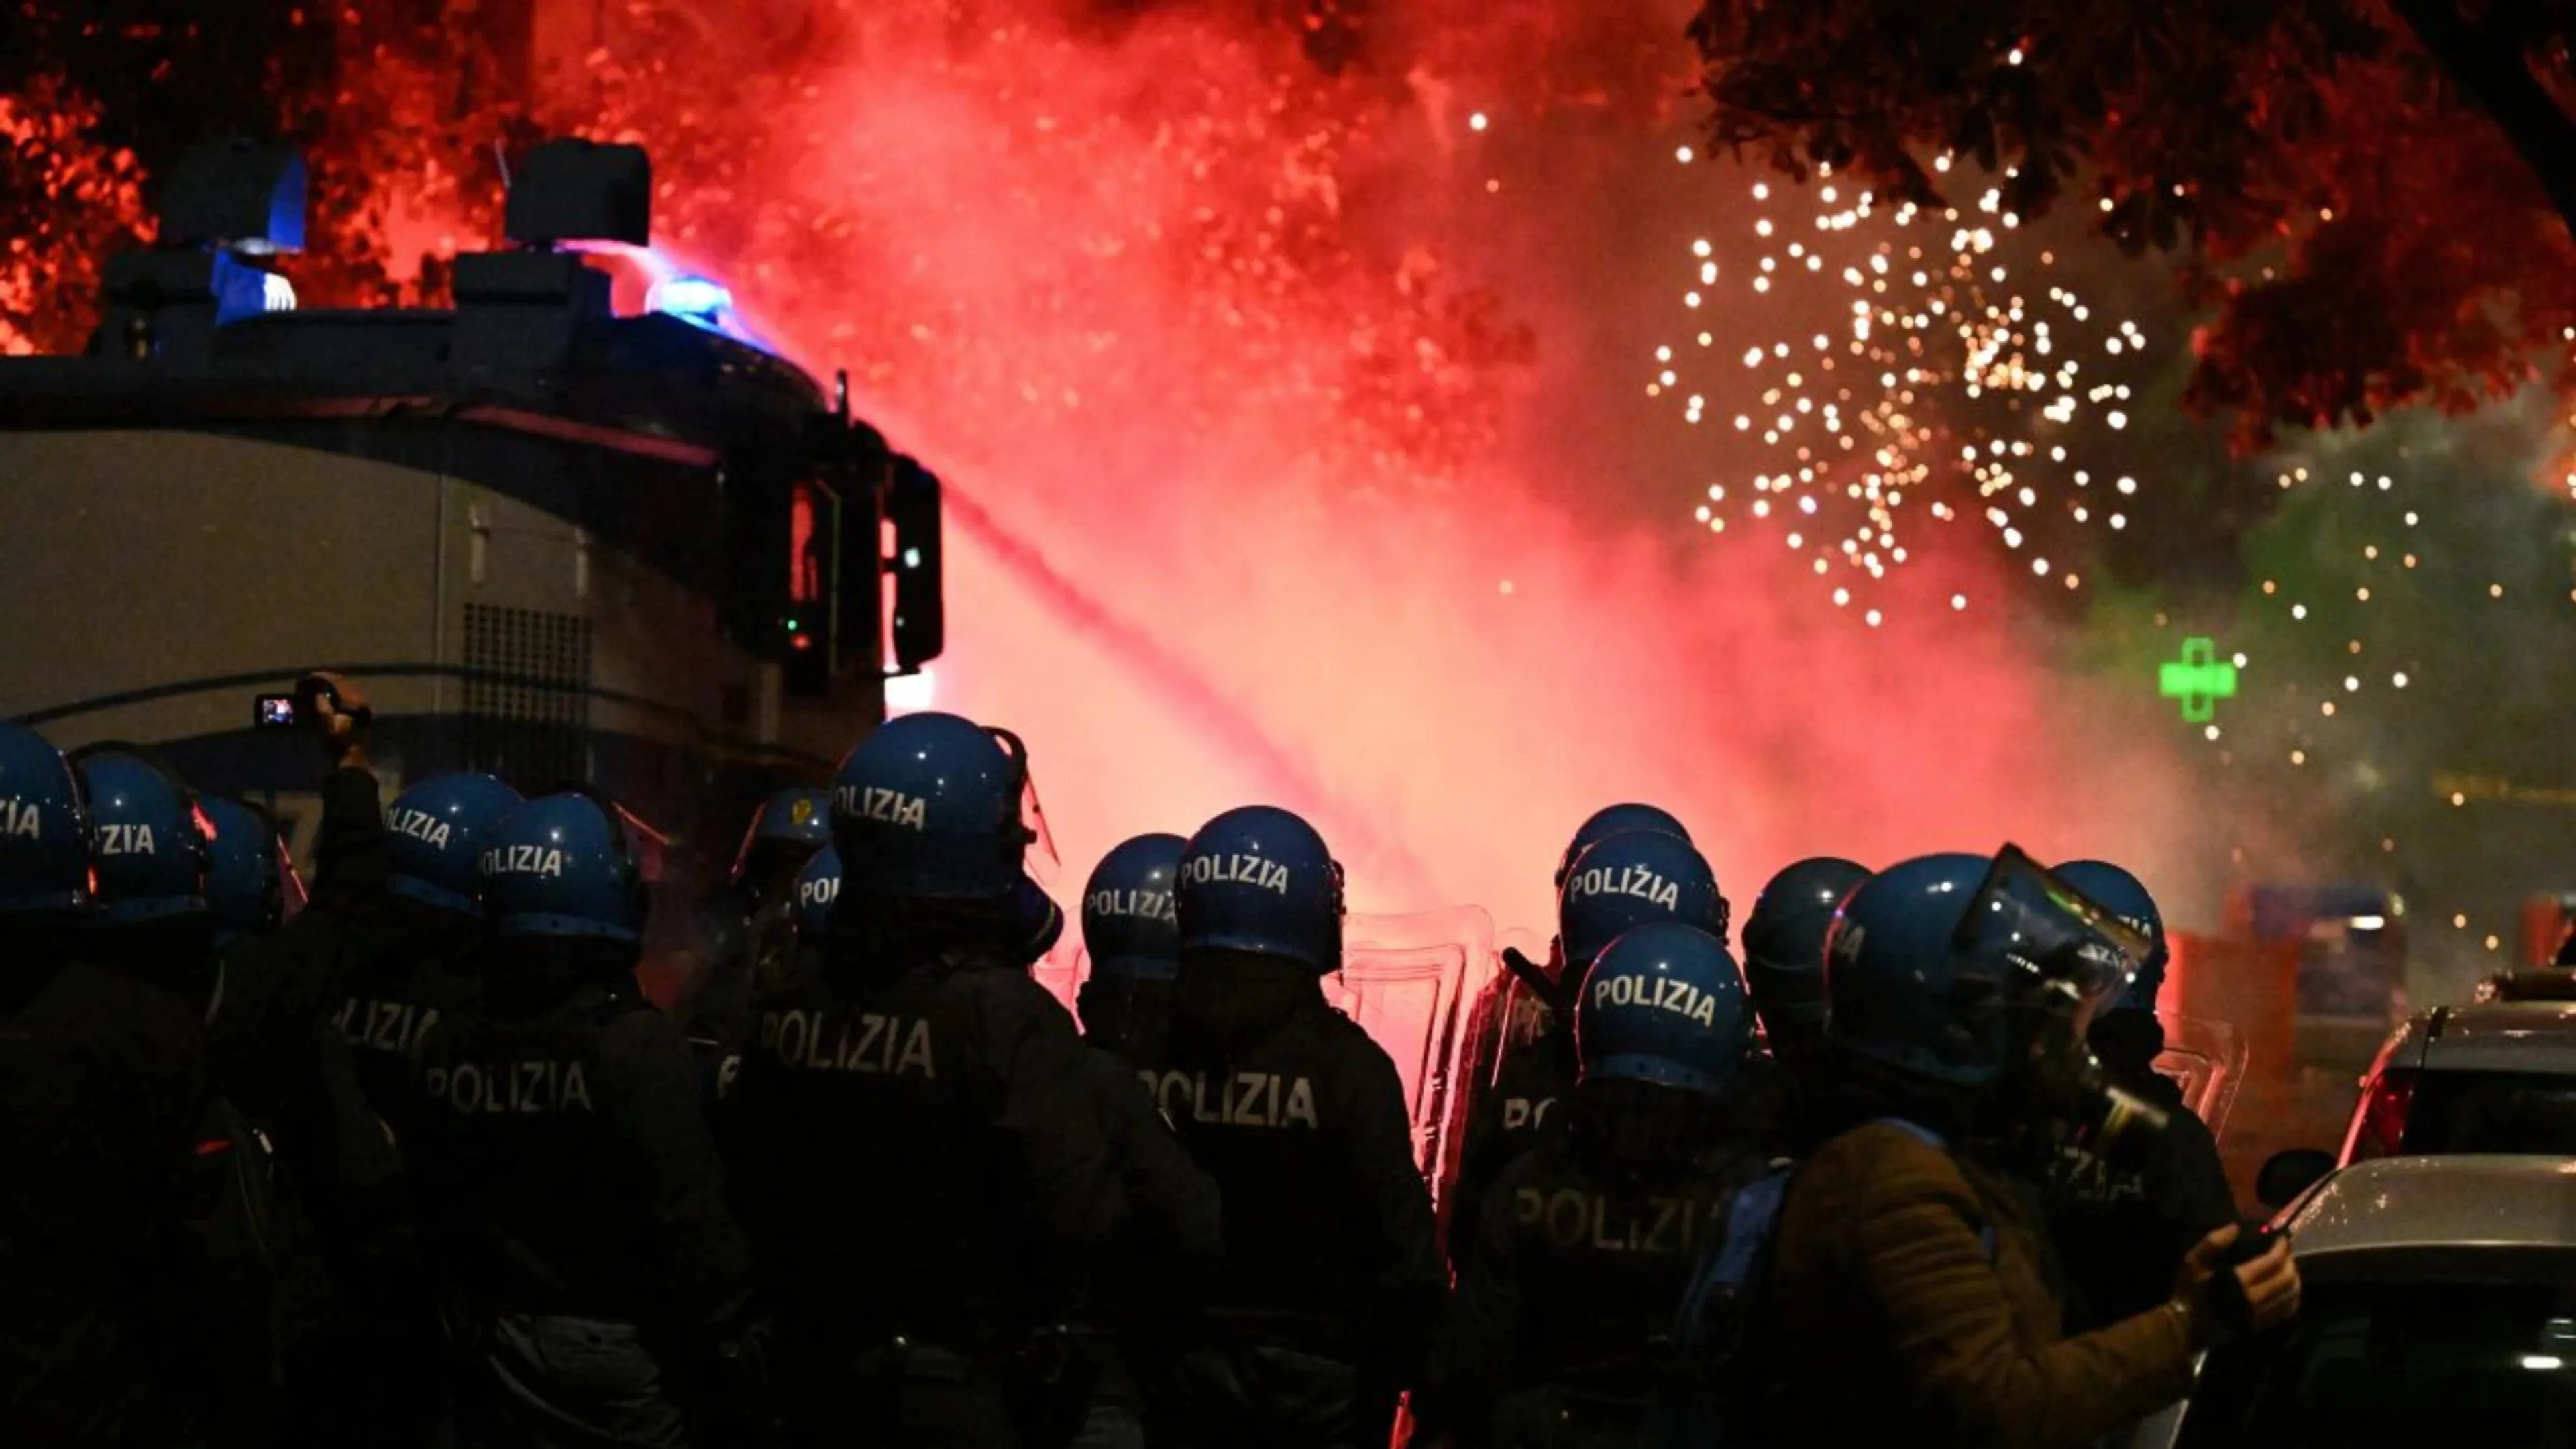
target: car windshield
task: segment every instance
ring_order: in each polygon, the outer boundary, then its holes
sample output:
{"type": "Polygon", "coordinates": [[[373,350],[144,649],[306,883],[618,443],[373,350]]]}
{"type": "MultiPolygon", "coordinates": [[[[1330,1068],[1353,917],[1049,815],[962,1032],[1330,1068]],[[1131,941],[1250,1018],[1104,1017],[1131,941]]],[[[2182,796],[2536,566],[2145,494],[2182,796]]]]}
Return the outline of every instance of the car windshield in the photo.
{"type": "Polygon", "coordinates": [[[2372,1446],[2476,1445],[2491,1449],[2576,1445],[2576,1289],[2529,1283],[2344,1283],[2311,1284],[2297,1322],[2278,1340],[2239,1346],[2211,1359],[2181,1427],[2180,1449],[2259,1446],[2263,1449],[2368,1449],[2372,1446]]]}
{"type": "Polygon", "coordinates": [[[2576,1154],[2576,1077],[2502,1072],[2436,1072],[2424,1074],[2407,1117],[2403,1149],[2411,1154],[2510,1153],[2576,1154]]]}

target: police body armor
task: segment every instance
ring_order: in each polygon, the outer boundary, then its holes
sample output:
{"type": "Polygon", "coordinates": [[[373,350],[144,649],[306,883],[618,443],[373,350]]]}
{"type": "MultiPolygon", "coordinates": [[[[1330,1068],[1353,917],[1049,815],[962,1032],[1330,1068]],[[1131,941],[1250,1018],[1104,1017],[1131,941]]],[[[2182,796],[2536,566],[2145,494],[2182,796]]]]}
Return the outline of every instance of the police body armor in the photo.
{"type": "Polygon", "coordinates": [[[593,989],[538,1017],[502,1021],[475,1015],[448,1017],[421,1037],[422,1146],[469,1293],[478,1303],[495,1308],[636,1320],[650,1308],[629,1266],[652,1260],[639,1242],[638,1182],[601,1140],[608,1129],[600,1114],[616,1084],[600,1053],[601,1037],[619,1019],[651,1008],[638,997],[593,989]]]}
{"type": "Polygon", "coordinates": [[[1570,1023],[1548,1022],[1530,1039],[1509,1047],[1470,1120],[1455,1190],[1450,1228],[1453,1260],[1463,1264],[1475,1240],[1484,1197],[1494,1183],[1520,1155],[1563,1136],[1575,1074],[1570,1023]]]}
{"type": "Polygon", "coordinates": [[[1182,1365],[1192,1406],[1181,1442],[1212,1445],[1254,1423],[1272,1426],[1282,1444],[1353,1444],[1383,1440],[1397,1388],[1411,1377],[1440,1287],[1428,1202],[1412,1167],[1397,1074],[1360,1028],[1322,1003],[1308,984],[1303,999],[1283,1009],[1239,1015],[1216,1041],[1190,1031],[1201,1051],[1180,1050],[1175,1064],[1150,1073],[1158,1103],[1195,1159],[1223,1192],[1224,1263],[1208,1288],[1209,1348],[1182,1365]],[[1375,1179],[1401,1173],[1403,1183],[1375,1179]]]}
{"type": "Polygon", "coordinates": [[[1480,1387],[1493,1404],[1490,1443],[1520,1449],[1658,1445],[1675,1440],[1691,1404],[1711,1392],[1697,1377],[1723,1366],[1684,1352],[1674,1336],[1697,1272],[1725,1246],[1731,1206],[1761,1165],[1752,1159],[1712,1160],[1643,1179],[1624,1179],[1590,1167],[1578,1142],[1560,1136],[1519,1157],[1496,1183],[1478,1229],[1482,1244],[1460,1276],[1464,1311],[1488,1331],[1504,1331],[1510,1341],[1494,1345],[1499,1380],[1480,1387]],[[1497,1323],[1488,1305],[1508,1298],[1508,1324],[1497,1323]]]}
{"type": "Polygon", "coordinates": [[[412,1079],[411,1055],[429,1028],[474,1001],[475,987],[460,948],[472,940],[472,933],[455,918],[398,900],[388,903],[381,924],[355,939],[342,997],[335,1005],[333,1018],[367,1101],[402,1133],[410,1124],[401,1121],[412,1079]]]}
{"type": "MultiPolygon", "coordinates": [[[[1078,1042],[1061,1013],[1023,971],[999,958],[961,952],[921,966],[861,957],[850,942],[834,939],[839,956],[808,957],[780,994],[766,1003],[725,1113],[737,1195],[760,1259],[765,1299],[777,1312],[797,1416],[810,1424],[848,1420],[850,1384],[906,1382],[910,1407],[875,1409],[910,1424],[921,1411],[952,1420],[1009,1401],[1018,1386],[1049,1402],[1013,1407],[1048,1419],[1081,1401],[1080,1359],[1057,1331],[1080,1296],[1079,1266],[1048,1246],[1084,1236],[1086,1226],[1043,1220],[1063,1210],[1033,1201],[1029,1176],[1065,1135],[1026,1114],[1063,1111],[1092,1131],[1089,1169],[1104,1172],[1078,1042]],[[1047,1102],[1008,1083],[1059,1045],[1066,1067],[1047,1102]],[[925,1380],[945,1406],[920,1409],[925,1380]],[[1045,1038],[1030,1057],[1030,1034],[1045,1038]]],[[[972,1440],[987,1430],[951,1425],[972,1440]]]]}

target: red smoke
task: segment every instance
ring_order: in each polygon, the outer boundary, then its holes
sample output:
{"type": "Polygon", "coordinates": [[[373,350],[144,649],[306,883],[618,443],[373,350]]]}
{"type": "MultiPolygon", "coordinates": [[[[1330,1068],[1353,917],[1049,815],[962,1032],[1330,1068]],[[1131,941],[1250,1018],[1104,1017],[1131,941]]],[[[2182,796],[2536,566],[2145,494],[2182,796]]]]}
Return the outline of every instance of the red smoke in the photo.
{"type": "MultiPolygon", "coordinates": [[[[938,704],[1014,727],[1030,741],[1053,826],[1075,879],[1114,841],[1258,798],[1310,813],[1347,861],[1356,909],[1394,911],[1476,901],[1507,925],[1546,922],[1548,870],[1575,823],[1613,798],[1656,800],[1688,820],[1739,902],[1794,855],[1832,851],[1876,863],[1934,847],[2151,855],[2167,838],[2175,771],[2157,752],[2106,746],[2111,730],[1997,611],[1953,616],[1941,560],[1917,561],[1880,631],[1830,607],[1787,550],[1692,527],[1710,444],[1641,394],[1683,247],[1741,188],[1676,176],[1670,148],[1689,136],[1687,5],[1566,0],[1392,0],[1336,5],[1118,0],[769,0],[759,5],[539,6],[539,118],[652,146],[663,243],[728,282],[749,321],[819,371],[849,367],[860,409],[951,483],[950,656],[938,666],[938,704]]],[[[441,218],[395,182],[380,214],[412,237],[442,234],[441,218]]]]}
{"type": "Polygon", "coordinates": [[[1216,5],[1155,7],[1107,28],[1043,0],[1001,7],[868,6],[864,22],[816,25],[758,79],[703,93],[678,74],[625,100],[661,167],[667,232],[728,280],[754,320],[815,366],[849,365],[864,408],[956,489],[950,657],[938,667],[940,703],[1023,731],[1072,873],[1117,839],[1260,798],[1313,814],[1348,861],[1356,906],[1383,911],[1477,901],[1507,924],[1545,921],[1547,870],[1580,817],[1616,797],[1664,802],[1689,820],[1739,900],[1794,855],[1831,850],[1868,860],[2016,838],[2040,852],[2150,851],[2171,814],[2162,758],[2117,749],[2004,619],[1952,615],[1937,560],[1878,632],[1829,607],[1784,551],[1705,536],[1687,523],[1707,445],[1642,400],[1646,335],[1688,238],[1726,194],[1683,191],[1668,163],[1688,61],[1677,14],[1599,17],[1584,0],[1492,7],[1378,6],[1353,69],[1327,76],[1296,32],[1216,5]],[[665,145],[678,107],[703,145],[665,145]]]}

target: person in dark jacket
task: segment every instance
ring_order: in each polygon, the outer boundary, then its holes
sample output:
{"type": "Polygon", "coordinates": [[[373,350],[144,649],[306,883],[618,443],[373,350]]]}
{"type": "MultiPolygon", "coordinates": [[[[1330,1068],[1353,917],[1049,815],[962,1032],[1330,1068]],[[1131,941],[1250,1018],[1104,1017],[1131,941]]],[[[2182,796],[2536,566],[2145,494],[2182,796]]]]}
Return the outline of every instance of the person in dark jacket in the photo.
{"type": "MultiPolygon", "coordinates": [[[[1558,944],[1564,961],[1552,988],[1561,1005],[1575,1000],[1598,953],[1625,930],[1648,921],[1677,920],[1724,940],[1729,907],[1705,858],[1675,829],[1651,826],[1598,835],[1561,869],[1558,944]]],[[[1488,1187],[1519,1153],[1562,1132],[1561,1102],[1571,1091],[1576,1070],[1570,1011],[1559,1009],[1537,1038],[1508,1054],[1470,1120],[1451,1203],[1451,1259],[1462,1267],[1481,1236],[1476,1229],[1488,1187]]],[[[1616,810],[1645,810],[1651,807],[1612,807],[1616,810]]]]}
{"type": "Polygon", "coordinates": [[[1450,1430],[1460,1445],[1528,1449],[1634,1449],[1676,1440],[1699,1388],[1678,1327],[1699,1266],[1724,1247],[1735,1193],[1767,1170],[1767,1160],[1736,1120],[1730,1102],[1753,1049],[1751,1017],[1737,963],[1712,936],[1677,921],[1637,925],[1598,954],[1575,1008],[1579,1071],[1567,1134],[1524,1153],[1497,1179],[1475,1227],[1480,1242],[1460,1272],[1458,1309],[1442,1355],[1439,1391],[1426,1396],[1425,1423],[1450,1430]]]}
{"type": "MultiPolygon", "coordinates": [[[[325,767],[312,889],[290,923],[274,901],[258,915],[243,910],[227,923],[212,895],[202,924],[180,919],[127,935],[146,950],[205,941],[211,1062],[223,1093],[272,1139],[336,1266],[352,1252],[371,1250],[398,1198],[396,1154],[365,1099],[345,1043],[330,1019],[339,1010],[338,984],[353,946],[378,915],[384,898],[385,838],[376,778],[366,753],[370,708],[355,684],[339,674],[314,673],[298,682],[298,695],[325,767]]],[[[285,885],[282,849],[263,815],[192,800],[208,857],[210,885],[257,862],[269,862],[285,885]],[[230,818],[237,826],[228,837],[217,822],[230,818]]]]}
{"type": "Polygon", "coordinates": [[[87,810],[74,771],[48,742],[29,729],[0,721],[0,1158],[10,1165],[0,1184],[0,1398],[0,1443],[34,1445],[182,1443],[219,1427],[194,1417],[184,1372],[195,1367],[183,1206],[205,1085],[203,1014],[172,991],[86,962],[87,920],[95,908],[87,810]]]}
{"type": "Polygon", "coordinates": [[[490,1445],[681,1446],[768,1412],[759,1399],[760,1328],[752,1315],[749,1253],[726,1204],[724,1178],[707,1125],[698,1070],[675,1024],[646,1000],[634,977],[649,897],[618,810],[588,793],[533,799],[498,822],[483,850],[484,901],[493,932],[476,1006],[443,1016],[419,1035],[411,1154],[468,1370],[462,1408],[470,1439],[490,1445]]]}
{"type": "Polygon", "coordinates": [[[1374,1449],[1388,1440],[1398,1393],[1415,1382],[1447,1292],[1428,1193],[1416,1164],[1402,1083],[1388,1054],[1324,1000],[1321,978],[1341,968],[1342,872],[1313,828],[1290,812],[1255,805],[1219,814],[1192,836],[1181,866],[1176,905],[1181,949],[1180,996],[1155,1085],[1159,1105],[1222,1194],[1224,1259],[1205,1284],[1206,1326],[1178,1366],[1168,1430],[1175,1445],[1374,1449]]]}
{"type": "Polygon", "coordinates": [[[849,753],[834,779],[833,835],[842,875],[824,939],[762,1006],[756,1039],[727,1098],[722,1122],[738,1201],[777,1320],[789,1420],[806,1440],[969,1446],[1061,1442],[1078,1429],[1091,1397],[1072,1330],[1085,1318],[1088,1278],[1124,1211],[1081,1045],[1064,1010],[1031,978],[1025,856],[1044,836],[1033,816],[1026,758],[1015,737],[950,715],[923,712],[888,721],[849,753]]]}
{"type": "Polygon", "coordinates": [[[2090,1024],[2089,1041],[2110,1082],[2164,1112],[2168,1126],[2125,1157],[2073,1139],[2060,1143],[2047,1168],[2045,1200],[2050,1235],[2067,1280],[2070,1331],[2081,1332],[2126,1318],[2162,1302],[2177,1269],[2194,1244],[2240,1217],[2214,1135],[2184,1102],[2179,1087],[2153,1069],[2166,1037],[2155,1011],[2170,952],[2160,911],[2142,884],[2122,868],[2098,861],[2076,861],[2055,868],[2053,875],[2115,913],[2149,940],[2149,952],[2124,992],[2090,1024]]]}
{"type": "Polygon", "coordinates": [[[2065,1335],[2062,1302],[2044,1272],[2044,1230],[2006,1176],[2029,1140],[2070,1121],[2147,1117],[2103,1088],[2082,1048],[2085,1022],[2145,954],[2143,941],[2009,848],[1995,860],[1951,854],[1906,861],[1870,879],[1845,902],[1828,939],[1826,1057],[1840,1130],[1796,1170],[1774,1241],[1765,1341],[1779,1376],[1772,1440],[1799,1447],[1903,1442],[1918,1449],[2074,1449],[2185,1394],[2198,1352],[2236,1333],[2278,1325],[2296,1312],[2300,1287],[2285,1241],[2241,1266],[2221,1266],[2236,1228],[2205,1237],[2182,1262],[2164,1303],[2089,1333],[2065,1335]],[[2213,1283],[2232,1272],[2242,1315],[2223,1314],[2213,1283]]]}

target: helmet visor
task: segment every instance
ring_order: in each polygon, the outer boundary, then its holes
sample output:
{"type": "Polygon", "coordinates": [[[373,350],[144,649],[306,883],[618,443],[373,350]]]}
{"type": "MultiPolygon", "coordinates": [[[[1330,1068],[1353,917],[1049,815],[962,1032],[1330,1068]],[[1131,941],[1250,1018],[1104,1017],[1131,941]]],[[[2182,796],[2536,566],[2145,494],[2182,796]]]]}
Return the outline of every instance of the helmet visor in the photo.
{"type": "Polygon", "coordinates": [[[1971,907],[1961,922],[1953,949],[1964,959],[1999,960],[2033,983],[2069,990],[2087,1009],[2098,1009],[2127,985],[2153,947],[2146,935],[2054,876],[2018,847],[2007,844],[1996,856],[1971,907]]]}

